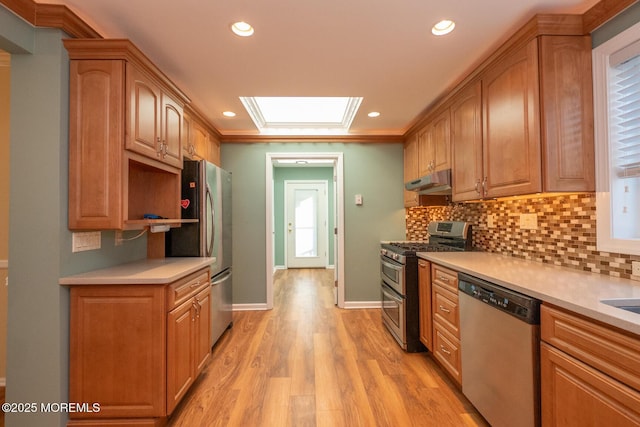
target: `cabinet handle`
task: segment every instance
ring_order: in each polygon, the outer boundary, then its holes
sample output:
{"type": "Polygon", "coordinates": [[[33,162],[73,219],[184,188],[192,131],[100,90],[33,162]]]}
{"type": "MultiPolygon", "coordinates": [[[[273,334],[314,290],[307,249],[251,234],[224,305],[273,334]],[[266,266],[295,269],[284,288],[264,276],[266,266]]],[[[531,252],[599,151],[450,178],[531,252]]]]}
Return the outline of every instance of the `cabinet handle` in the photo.
{"type": "Polygon", "coordinates": [[[482,186],[483,196],[486,196],[487,192],[487,180],[488,180],[486,176],[485,176],[482,182],[482,186]]]}
{"type": "Polygon", "coordinates": [[[157,137],[158,149],[157,153],[157,157],[161,157],[162,153],[163,144],[162,143],[160,137],[157,137]]]}
{"type": "Polygon", "coordinates": [[[198,318],[199,320],[200,314],[200,313],[202,306],[198,298],[196,296],[195,300],[196,306],[196,318],[198,318]]]}
{"type": "Polygon", "coordinates": [[[478,195],[482,194],[481,193],[480,188],[481,181],[482,180],[478,179],[475,184],[475,190],[478,195]]]}
{"type": "Polygon", "coordinates": [[[451,312],[450,310],[445,308],[444,306],[440,305],[439,306],[440,311],[442,311],[446,313],[450,313],[451,312]]]}
{"type": "Polygon", "coordinates": [[[198,318],[199,316],[199,311],[195,300],[193,301],[192,302],[192,314],[191,318],[192,322],[195,322],[197,316],[198,318]]]}
{"type": "Polygon", "coordinates": [[[419,267],[424,268],[428,267],[427,266],[427,264],[423,262],[420,262],[418,263],[419,267]]]}
{"type": "Polygon", "coordinates": [[[190,286],[192,288],[196,288],[200,286],[200,282],[199,280],[197,281],[190,286]]]}
{"type": "Polygon", "coordinates": [[[440,275],[439,277],[438,275],[438,279],[444,282],[448,282],[447,283],[450,281],[449,278],[448,278],[444,276],[440,275]]]}
{"type": "Polygon", "coordinates": [[[450,351],[447,349],[442,345],[440,347],[441,352],[442,352],[448,355],[451,355],[451,351],[450,351]]]}

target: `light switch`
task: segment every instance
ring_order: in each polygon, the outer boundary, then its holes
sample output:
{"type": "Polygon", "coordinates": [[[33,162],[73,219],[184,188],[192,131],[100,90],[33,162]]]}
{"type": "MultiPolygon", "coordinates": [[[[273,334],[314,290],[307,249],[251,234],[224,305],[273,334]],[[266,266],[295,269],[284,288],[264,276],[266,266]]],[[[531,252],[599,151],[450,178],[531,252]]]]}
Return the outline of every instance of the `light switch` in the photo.
{"type": "Polygon", "coordinates": [[[356,194],[355,197],[355,204],[359,206],[362,205],[363,205],[363,196],[360,194],[356,194]]]}

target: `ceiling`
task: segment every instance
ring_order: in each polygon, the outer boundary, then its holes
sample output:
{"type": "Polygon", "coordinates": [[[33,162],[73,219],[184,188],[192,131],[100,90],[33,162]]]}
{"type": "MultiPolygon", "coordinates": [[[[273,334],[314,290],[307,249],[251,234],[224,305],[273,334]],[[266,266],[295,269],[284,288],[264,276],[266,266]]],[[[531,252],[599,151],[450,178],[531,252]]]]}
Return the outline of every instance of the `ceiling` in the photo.
{"type": "Polygon", "coordinates": [[[400,1],[382,0],[183,0],[46,0],[41,3],[65,4],[105,38],[128,38],[186,93],[199,110],[223,136],[257,135],[258,131],[239,98],[265,96],[335,96],[364,97],[352,124],[350,134],[361,136],[403,135],[424,109],[536,13],[584,13],[599,0],[404,0],[400,1]],[[434,37],[429,30],[435,23],[444,18],[456,21],[455,31],[443,37],[434,37]],[[235,21],[246,21],[255,27],[254,37],[242,38],[234,35],[228,27],[235,21]],[[236,111],[236,118],[225,118],[222,111],[236,111]],[[382,114],[376,118],[368,118],[367,113],[375,110],[382,114]]]}

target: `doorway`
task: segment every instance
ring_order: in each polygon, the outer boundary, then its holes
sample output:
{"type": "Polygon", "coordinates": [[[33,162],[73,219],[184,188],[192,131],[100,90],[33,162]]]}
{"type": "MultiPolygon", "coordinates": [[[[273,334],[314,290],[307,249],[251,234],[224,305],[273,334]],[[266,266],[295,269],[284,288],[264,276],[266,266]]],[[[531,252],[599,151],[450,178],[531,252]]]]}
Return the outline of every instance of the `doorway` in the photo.
{"type": "MultiPolygon", "coordinates": [[[[295,163],[300,167],[312,167],[322,163],[325,167],[333,168],[333,183],[327,183],[334,186],[334,210],[335,214],[333,231],[334,251],[333,261],[335,285],[334,290],[335,302],[340,308],[344,307],[344,273],[343,269],[344,261],[344,190],[343,153],[266,153],[266,160],[266,274],[266,291],[267,309],[273,309],[273,275],[276,267],[275,262],[275,233],[276,229],[274,209],[274,169],[287,163],[295,163]]],[[[332,264],[330,259],[327,264],[332,264]]]]}
{"type": "Polygon", "coordinates": [[[286,180],[284,184],[285,202],[285,244],[286,264],[287,268],[326,268],[328,264],[328,194],[326,181],[292,181],[286,180]]]}

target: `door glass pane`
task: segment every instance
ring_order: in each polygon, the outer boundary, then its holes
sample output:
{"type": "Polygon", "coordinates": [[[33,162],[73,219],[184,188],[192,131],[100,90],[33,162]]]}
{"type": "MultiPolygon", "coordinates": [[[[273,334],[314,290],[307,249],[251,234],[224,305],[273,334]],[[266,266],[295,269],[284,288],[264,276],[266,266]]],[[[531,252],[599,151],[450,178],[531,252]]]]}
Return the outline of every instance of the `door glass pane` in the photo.
{"type": "Polygon", "coordinates": [[[318,252],[317,245],[317,214],[318,194],[317,190],[296,189],[294,193],[295,213],[295,257],[316,257],[318,252]]]}

